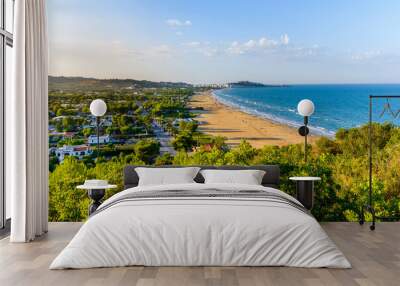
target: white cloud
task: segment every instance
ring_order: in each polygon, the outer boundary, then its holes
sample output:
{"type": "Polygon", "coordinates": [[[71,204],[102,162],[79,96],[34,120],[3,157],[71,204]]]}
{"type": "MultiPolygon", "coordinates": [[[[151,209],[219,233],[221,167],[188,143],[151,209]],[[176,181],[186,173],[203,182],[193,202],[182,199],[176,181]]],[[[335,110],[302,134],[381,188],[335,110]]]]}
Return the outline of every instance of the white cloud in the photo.
{"type": "Polygon", "coordinates": [[[268,48],[274,47],[278,45],[278,42],[276,40],[268,39],[264,37],[260,38],[258,42],[259,46],[263,48],[267,48],[270,47],[268,48]]]}
{"type": "Polygon", "coordinates": [[[187,42],[182,45],[204,55],[205,56],[210,57],[215,55],[219,52],[219,48],[212,46],[209,42],[205,42],[194,41],[190,42],[187,42]]]}
{"type": "Polygon", "coordinates": [[[182,36],[183,34],[183,32],[179,31],[178,31],[174,33],[178,36],[182,36]]]}
{"type": "Polygon", "coordinates": [[[251,49],[253,48],[257,45],[256,42],[257,41],[251,40],[247,41],[249,42],[244,43],[244,47],[249,48],[247,49],[251,49]]]}
{"type": "Polygon", "coordinates": [[[190,20],[180,21],[182,20],[174,19],[169,19],[165,21],[168,26],[175,27],[191,26],[192,24],[190,20]]]}
{"type": "Polygon", "coordinates": [[[167,54],[171,53],[171,50],[169,46],[164,44],[161,45],[152,47],[150,50],[154,53],[157,54],[167,54]]]}
{"type": "Polygon", "coordinates": [[[292,59],[296,60],[305,59],[310,60],[311,58],[326,57],[326,50],[317,45],[302,47],[294,44],[290,44],[290,40],[288,34],[282,34],[279,38],[275,39],[265,37],[261,37],[257,39],[251,39],[242,42],[236,41],[231,42],[230,44],[221,42],[217,43],[212,43],[205,41],[194,41],[182,43],[182,47],[186,48],[186,52],[196,52],[208,57],[227,54],[230,55],[239,55],[250,54],[260,56],[277,56],[282,58],[280,59],[292,59]]]}
{"type": "Polygon", "coordinates": [[[198,47],[202,44],[200,42],[196,41],[191,41],[193,42],[184,43],[185,46],[192,47],[198,47]]]}
{"type": "Polygon", "coordinates": [[[245,51],[239,43],[240,42],[235,41],[233,42],[232,42],[230,46],[227,48],[227,52],[233,54],[243,54],[245,51]]]}
{"type": "Polygon", "coordinates": [[[364,51],[366,52],[356,53],[355,53],[351,55],[351,59],[354,61],[364,61],[369,60],[382,56],[382,52],[380,51],[364,51]]]}
{"type": "Polygon", "coordinates": [[[287,60],[307,60],[309,63],[311,59],[319,59],[326,58],[331,56],[328,51],[324,48],[317,45],[302,47],[304,46],[292,46],[285,47],[285,51],[284,55],[287,60]]]}
{"type": "Polygon", "coordinates": [[[210,57],[214,56],[219,52],[218,48],[208,47],[204,47],[199,50],[203,55],[204,55],[208,57],[210,57]]]}
{"type": "Polygon", "coordinates": [[[242,43],[240,43],[237,41],[232,42],[230,46],[226,49],[227,52],[231,54],[244,54],[250,52],[265,51],[265,50],[277,48],[281,46],[285,46],[289,44],[289,38],[287,34],[285,34],[280,37],[280,40],[269,39],[265,37],[261,37],[261,38],[257,40],[251,39],[246,42],[242,43]]]}

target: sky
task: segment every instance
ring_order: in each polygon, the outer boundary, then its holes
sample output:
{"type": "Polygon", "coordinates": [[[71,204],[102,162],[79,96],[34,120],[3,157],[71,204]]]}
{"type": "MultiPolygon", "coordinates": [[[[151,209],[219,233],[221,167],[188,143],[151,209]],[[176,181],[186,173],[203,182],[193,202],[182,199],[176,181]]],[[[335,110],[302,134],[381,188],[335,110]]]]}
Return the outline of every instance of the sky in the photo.
{"type": "Polygon", "coordinates": [[[113,0],[47,0],[49,32],[50,74],[58,76],[80,76],[100,78],[128,78],[158,81],[181,81],[198,84],[203,83],[223,83],[244,80],[275,84],[316,83],[400,83],[400,0],[339,0],[331,1],[309,0],[217,0],[188,1],[182,0],[113,0]]]}

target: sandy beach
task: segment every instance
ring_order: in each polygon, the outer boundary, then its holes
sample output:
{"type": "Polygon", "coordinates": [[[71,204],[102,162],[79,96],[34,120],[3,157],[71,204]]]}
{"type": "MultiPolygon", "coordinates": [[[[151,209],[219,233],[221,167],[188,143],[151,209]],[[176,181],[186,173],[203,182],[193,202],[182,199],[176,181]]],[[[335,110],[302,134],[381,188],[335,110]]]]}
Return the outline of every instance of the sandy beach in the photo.
{"type": "MultiPolygon", "coordinates": [[[[275,145],[282,146],[290,144],[303,143],[305,139],[298,134],[297,129],[246,113],[220,103],[212,95],[209,91],[194,95],[191,100],[190,106],[195,108],[203,106],[204,110],[200,112],[196,119],[200,122],[199,130],[205,133],[216,136],[222,136],[227,138],[227,142],[230,146],[234,146],[240,143],[241,139],[246,139],[253,147],[260,148],[266,145],[275,145]]],[[[317,136],[310,136],[309,142],[313,143],[317,138],[317,136]]]]}

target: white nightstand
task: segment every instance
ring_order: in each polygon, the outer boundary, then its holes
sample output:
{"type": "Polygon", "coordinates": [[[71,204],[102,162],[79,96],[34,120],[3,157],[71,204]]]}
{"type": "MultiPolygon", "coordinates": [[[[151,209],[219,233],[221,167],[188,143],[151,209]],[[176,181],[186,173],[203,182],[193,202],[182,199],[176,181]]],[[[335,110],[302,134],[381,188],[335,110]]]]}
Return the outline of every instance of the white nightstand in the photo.
{"type": "Polygon", "coordinates": [[[76,187],[79,189],[83,189],[87,190],[88,194],[88,195],[92,200],[92,202],[89,207],[88,211],[89,215],[90,215],[97,210],[96,209],[101,205],[101,199],[104,197],[106,188],[107,189],[115,188],[118,186],[116,185],[112,185],[108,184],[108,182],[104,180],[86,180],[84,185],[80,185],[76,187]]]}

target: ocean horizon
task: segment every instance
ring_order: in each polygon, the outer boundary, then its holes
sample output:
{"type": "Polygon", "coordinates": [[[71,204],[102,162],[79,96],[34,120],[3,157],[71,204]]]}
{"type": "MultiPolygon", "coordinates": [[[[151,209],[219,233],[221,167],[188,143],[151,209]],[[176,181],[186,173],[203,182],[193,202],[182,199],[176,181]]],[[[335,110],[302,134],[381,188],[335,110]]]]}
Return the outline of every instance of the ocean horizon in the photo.
{"type": "MultiPolygon", "coordinates": [[[[303,118],[297,112],[297,105],[300,100],[305,99],[309,99],[313,101],[315,105],[315,112],[310,118],[310,130],[313,134],[333,137],[338,129],[357,127],[368,123],[369,115],[369,95],[400,95],[400,84],[298,84],[282,87],[238,87],[213,90],[213,96],[221,103],[241,110],[247,113],[293,127],[300,127],[303,123],[303,118]]],[[[383,111],[388,102],[386,99],[376,99],[373,103],[373,121],[380,122],[391,122],[397,125],[400,121],[400,112],[398,118],[393,118],[389,111],[383,112],[383,111]]],[[[400,98],[398,99],[390,99],[389,103],[394,113],[400,110],[400,98]]]]}

